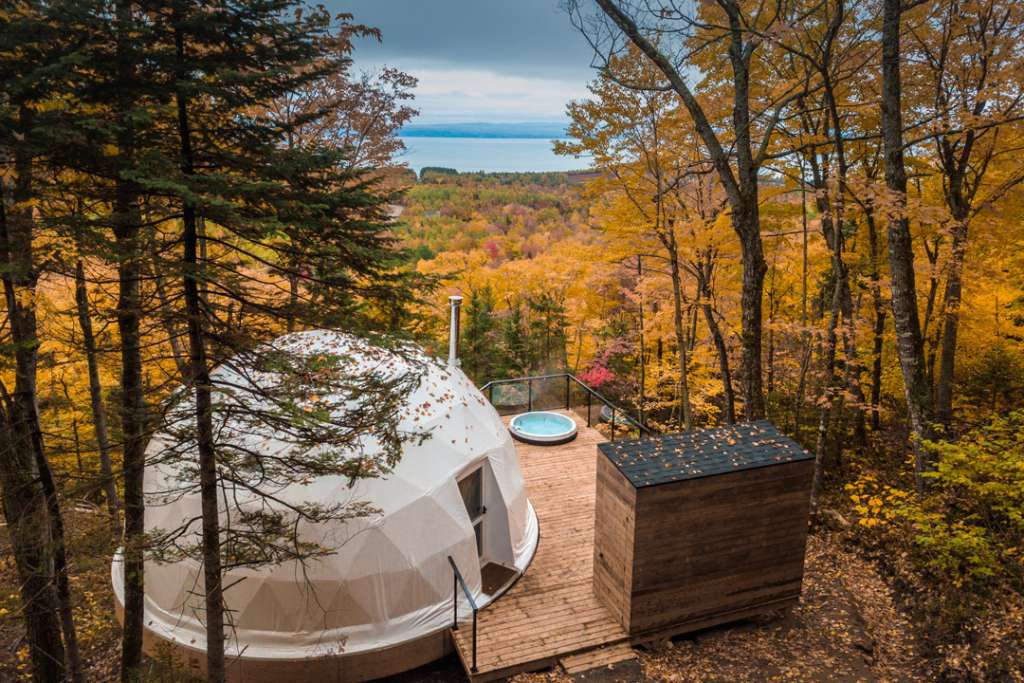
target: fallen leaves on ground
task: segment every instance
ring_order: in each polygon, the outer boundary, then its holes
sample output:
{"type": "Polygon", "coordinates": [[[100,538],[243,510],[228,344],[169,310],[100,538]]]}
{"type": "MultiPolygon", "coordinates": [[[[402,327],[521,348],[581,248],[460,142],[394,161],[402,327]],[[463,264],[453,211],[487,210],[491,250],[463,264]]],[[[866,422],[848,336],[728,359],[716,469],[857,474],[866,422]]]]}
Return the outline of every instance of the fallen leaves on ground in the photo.
{"type": "Polygon", "coordinates": [[[754,681],[905,681],[926,679],[912,623],[896,606],[893,593],[873,565],[845,547],[829,533],[809,537],[801,604],[785,613],[778,613],[677,638],[650,651],[640,650],[639,666],[619,665],[572,676],[557,672],[521,675],[514,679],[514,683],[534,683],[562,681],[586,681],[596,683],[639,680],[678,683],[718,681],[727,682],[754,681]]]}

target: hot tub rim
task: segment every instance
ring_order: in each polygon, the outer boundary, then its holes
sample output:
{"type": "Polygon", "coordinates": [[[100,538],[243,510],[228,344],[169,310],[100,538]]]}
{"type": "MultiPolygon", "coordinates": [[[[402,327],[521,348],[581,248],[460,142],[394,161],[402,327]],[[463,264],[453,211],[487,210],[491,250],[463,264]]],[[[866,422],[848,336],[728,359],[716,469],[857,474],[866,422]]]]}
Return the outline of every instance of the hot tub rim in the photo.
{"type": "Polygon", "coordinates": [[[534,410],[515,415],[509,422],[508,430],[515,440],[532,445],[548,446],[561,445],[573,441],[578,435],[578,427],[575,421],[570,417],[554,411],[540,411],[534,410]],[[546,437],[531,436],[528,432],[520,432],[515,425],[516,420],[522,417],[535,414],[542,415],[552,415],[565,420],[571,425],[571,430],[564,433],[546,437]]]}

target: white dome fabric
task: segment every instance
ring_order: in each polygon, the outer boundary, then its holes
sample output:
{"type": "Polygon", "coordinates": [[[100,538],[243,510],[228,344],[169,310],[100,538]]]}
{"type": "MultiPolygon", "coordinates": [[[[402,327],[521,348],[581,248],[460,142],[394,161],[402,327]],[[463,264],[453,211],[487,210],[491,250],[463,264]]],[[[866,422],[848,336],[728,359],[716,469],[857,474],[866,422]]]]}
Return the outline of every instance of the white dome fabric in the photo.
{"type": "MultiPolygon", "coordinates": [[[[458,487],[458,478],[482,466],[488,521],[485,555],[522,572],[531,560],[538,541],[537,518],[525,495],[524,484],[512,438],[494,409],[461,371],[430,361],[416,368],[422,375],[398,424],[402,430],[430,431],[429,439],[406,442],[400,462],[383,478],[358,480],[352,487],[344,477],[320,477],[305,485],[293,484],[274,494],[293,501],[367,502],[381,512],[370,517],[300,528],[303,537],[338,549],[332,555],[305,563],[289,562],[274,566],[231,570],[224,575],[230,655],[248,658],[290,659],[367,652],[424,637],[451,625],[453,581],[448,555],[455,560],[479,606],[492,599],[482,594],[479,557],[473,527],[458,487]]],[[[145,626],[159,637],[201,651],[205,646],[202,565],[190,560],[170,563],[146,562],[145,626]]],[[[386,366],[402,372],[412,367],[402,358],[344,333],[320,330],[286,335],[273,345],[297,353],[325,352],[354,359],[366,372],[386,366]]],[[[173,464],[146,466],[146,530],[173,529],[201,515],[198,491],[169,501],[165,493],[181,475],[173,464]]],[[[220,431],[266,452],[292,446],[227,424],[220,431]]],[[[123,605],[123,565],[116,557],[111,570],[117,600],[123,605]]],[[[167,448],[167,435],[156,434],[148,446],[147,462],[167,448]]],[[[214,382],[237,381],[223,365],[214,371],[214,382]]],[[[376,444],[362,443],[364,452],[372,452],[376,444]]],[[[465,601],[460,599],[460,613],[468,615],[465,601]]]]}

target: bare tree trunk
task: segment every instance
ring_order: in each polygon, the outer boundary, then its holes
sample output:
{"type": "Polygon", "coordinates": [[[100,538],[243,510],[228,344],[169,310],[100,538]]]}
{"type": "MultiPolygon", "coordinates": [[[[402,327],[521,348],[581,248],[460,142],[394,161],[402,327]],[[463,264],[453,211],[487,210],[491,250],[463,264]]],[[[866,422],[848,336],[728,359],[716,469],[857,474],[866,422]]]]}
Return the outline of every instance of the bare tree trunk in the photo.
{"type": "MultiPolygon", "coordinates": [[[[35,278],[32,260],[32,210],[21,209],[8,219],[4,205],[5,199],[0,184],[0,247],[4,264],[2,275],[15,372],[14,395],[3,392],[4,419],[3,432],[4,451],[0,471],[3,487],[3,507],[19,577],[33,679],[41,683],[62,680],[65,674],[65,649],[62,640],[63,613],[55,584],[54,538],[48,498],[42,484],[37,447],[41,444],[36,404],[36,355],[38,347],[35,312],[35,278]]],[[[27,155],[20,155],[13,198],[16,206],[25,206],[30,198],[31,188],[26,175],[29,171],[27,155]]]]}
{"type": "Polygon", "coordinates": [[[77,416],[72,418],[72,431],[76,461],[78,475],[81,477],[85,477],[85,469],[82,457],[80,434],[79,425],[77,416]]]}
{"type": "MultiPolygon", "coordinates": [[[[200,245],[195,204],[186,198],[183,209],[183,258],[184,294],[187,317],[192,386],[195,392],[195,409],[202,517],[202,547],[205,601],[207,681],[222,683],[226,680],[224,618],[218,502],[218,478],[213,426],[212,391],[205,343],[203,301],[200,287],[203,277],[203,265],[199,258],[200,245]]],[[[186,95],[179,87],[176,96],[182,174],[188,179],[195,175],[186,95]]],[[[175,44],[179,79],[186,79],[184,36],[180,25],[184,18],[176,13],[175,44]]]]}
{"type": "Polygon", "coordinates": [[[955,219],[952,231],[952,239],[950,259],[948,264],[946,286],[944,294],[942,341],[941,353],[938,365],[938,377],[935,387],[935,401],[936,419],[947,427],[952,419],[952,388],[954,377],[959,315],[962,292],[962,275],[966,248],[968,227],[965,215],[955,219]]]}
{"type": "Polygon", "coordinates": [[[937,314],[936,309],[940,280],[940,272],[938,265],[942,236],[934,238],[932,247],[929,249],[928,240],[923,240],[926,254],[929,264],[929,282],[921,334],[925,357],[925,373],[928,384],[934,391],[935,379],[935,363],[941,339],[941,327],[938,321],[942,317],[941,313],[937,314]]]}
{"type": "Polygon", "coordinates": [[[119,295],[117,316],[121,347],[121,373],[124,492],[124,575],[125,597],[122,654],[122,680],[127,683],[136,680],[138,668],[142,662],[144,579],[144,551],[145,545],[143,481],[145,461],[146,410],[144,400],[140,326],[141,310],[140,280],[141,276],[138,217],[135,190],[128,181],[118,181],[115,204],[115,235],[120,256],[118,269],[119,295]]]}
{"type": "MultiPolygon", "coordinates": [[[[838,170],[837,177],[838,188],[833,199],[829,194],[829,181],[827,175],[820,170],[817,161],[812,158],[811,163],[816,193],[816,205],[821,217],[821,228],[827,244],[832,252],[832,262],[835,278],[834,284],[839,294],[843,350],[845,358],[845,377],[848,388],[858,403],[857,416],[855,424],[858,441],[862,444],[866,442],[866,429],[863,409],[865,398],[860,382],[860,370],[854,322],[854,307],[848,267],[843,256],[845,246],[842,228],[845,212],[845,204],[843,195],[845,191],[847,171],[841,134],[833,127],[838,170]]],[[[834,105],[830,91],[827,95],[830,105],[834,105]]],[[[833,113],[838,119],[838,110],[833,113]]]]}
{"type": "MultiPolygon", "coordinates": [[[[951,252],[948,265],[943,310],[942,348],[938,363],[938,377],[935,387],[935,414],[938,421],[948,428],[953,416],[952,403],[957,341],[963,282],[963,271],[970,219],[976,207],[977,193],[996,164],[992,163],[1000,147],[993,142],[977,144],[982,136],[999,136],[1000,128],[990,129],[988,119],[996,110],[1006,123],[1018,120],[1020,113],[1020,99],[1004,108],[1004,103],[990,108],[992,94],[1005,77],[998,67],[1005,49],[1003,39],[1009,35],[1015,36],[1020,27],[1000,3],[992,3],[965,10],[960,3],[944,3],[942,38],[934,50],[941,58],[925,61],[935,80],[935,109],[948,123],[949,132],[940,132],[935,138],[936,154],[943,177],[944,198],[953,220],[951,252]],[[953,45],[959,30],[953,26],[966,26],[972,44],[967,54],[960,54],[953,45]],[[961,124],[954,123],[962,113],[967,115],[961,124]]],[[[1024,181],[1024,175],[1016,173],[1002,179],[982,203],[987,205],[1024,181]]]]}
{"type": "Polygon", "coordinates": [[[801,174],[800,184],[801,200],[802,242],[801,301],[801,340],[802,350],[797,389],[794,405],[794,433],[799,434],[801,430],[801,417],[806,389],[806,379],[810,363],[811,351],[811,335],[808,326],[808,274],[809,270],[808,247],[808,229],[805,173],[803,163],[805,159],[801,156],[800,170],[801,174]]]}
{"type": "Polygon", "coordinates": [[[841,201],[832,202],[828,201],[826,205],[827,214],[823,214],[822,219],[823,230],[831,251],[833,278],[833,292],[824,353],[824,366],[826,379],[824,390],[825,394],[820,402],[819,419],[815,451],[816,457],[815,469],[812,486],[812,500],[816,506],[821,487],[823,469],[830,417],[837,407],[839,394],[839,380],[836,361],[840,318],[845,316],[843,301],[849,292],[842,284],[848,281],[848,272],[843,257],[843,235],[841,231],[843,205],[841,201]]]}
{"type": "Polygon", "coordinates": [[[201,320],[202,314],[197,282],[201,275],[201,268],[197,256],[197,241],[194,208],[186,208],[183,222],[184,226],[185,303],[189,322],[189,340],[192,384],[195,388],[196,402],[197,443],[199,455],[202,510],[204,587],[206,599],[207,665],[207,681],[220,682],[225,681],[223,599],[221,582],[220,535],[218,505],[218,485],[212,421],[212,395],[201,320]]]}
{"type": "Polygon", "coordinates": [[[839,378],[836,372],[836,352],[838,343],[837,330],[841,308],[841,295],[837,276],[833,293],[830,317],[827,330],[824,354],[824,364],[827,374],[825,393],[820,405],[815,451],[815,465],[812,483],[812,505],[816,510],[823,479],[823,463],[827,441],[829,420],[836,398],[839,378]]]}
{"type": "Polygon", "coordinates": [[[939,257],[941,237],[935,237],[934,244],[930,249],[927,239],[923,240],[926,257],[929,263],[929,285],[926,299],[922,331],[922,337],[926,338],[931,327],[939,282],[939,274],[937,263],[939,257]]]}
{"type": "Polygon", "coordinates": [[[767,355],[767,397],[770,398],[774,390],[774,358],[775,354],[774,331],[773,327],[777,301],[775,283],[775,279],[776,270],[773,263],[771,270],[772,275],[768,293],[768,305],[769,311],[768,326],[767,355]]]}
{"type": "Polygon", "coordinates": [[[700,311],[692,305],[689,310],[690,317],[688,331],[688,350],[691,354],[695,348],[696,344],[698,320],[700,316],[700,311]]]}
{"type": "MultiPolygon", "coordinates": [[[[863,394],[860,387],[855,332],[853,321],[853,308],[848,269],[844,259],[844,234],[846,179],[848,170],[845,153],[844,133],[833,86],[831,67],[833,41],[843,23],[845,8],[843,0],[838,0],[831,19],[819,69],[823,82],[828,124],[826,130],[831,127],[836,163],[836,183],[834,196],[830,196],[827,178],[823,184],[824,193],[819,194],[819,207],[823,201],[822,228],[831,251],[834,289],[826,336],[825,359],[826,382],[825,395],[821,402],[816,448],[816,459],[811,500],[816,508],[821,489],[823,462],[827,440],[830,413],[841,413],[842,402],[836,365],[837,331],[842,317],[844,350],[846,365],[846,384],[859,401],[858,420],[860,441],[864,443],[863,394]]],[[[841,450],[841,443],[837,441],[837,460],[841,450]]],[[[817,168],[816,160],[812,156],[812,168],[817,168]]]]}
{"type": "Polygon", "coordinates": [[[688,432],[692,427],[692,419],[687,377],[688,369],[687,336],[684,329],[681,272],[677,250],[672,248],[669,257],[673,290],[673,317],[678,353],[678,361],[680,376],[679,385],[682,428],[688,432]]]}
{"type": "Polygon", "coordinates": [[[877,432],[880,427],[880,404],[882,373],[882,361],[886,313],[880,282],[881,277],[878,260],[878,233],[873,210],[869,209],[865,213],[868,230],[871,270],[871,290],[874,313],[873,344],[873,357],[871,379],[871,424],[872,430],[877,432]]]}
{"type": "MultiPolygon", "coordinates": [[[[756,212],[756,191],[753,210],[742,220],[744,235],[741,239],[741,250],[743,267],[741,297],[742,379],[745,419],[751,421],[761,419],[766,415],[761,372],[762,300],[763,284],[767,269],[761,243],[759,217],[756,212]]],[[[733,211],[734,222],[738,219],[733,211]]]]}
{"type": "Polygon", "coordinates": [[[13,398],[5,401],[4,422],[0,439],[0,482],[2,486],[4,519],[7,523],[12,552],[18,576],[22,607],[33,680],[42,683],[63,680],[65,671],[65,651],[62,640],[62,625],[58,617],[61,612],[54,587],[54,566],[51,553],[51,538],[46,499],[39,484],[31,449],[26,442],[31,439],[13,398]]]}
{"type": "Polygon", "coordinates": [[[187,384],[190,370],[188,362],[182,349],[178,331],[174,324],[174,316],[173,312],[155,249],[151,249],[151,256],[150,261],[152,269],[152,277],[160,308],[160,315],[176,367],[183,382],[187,384]]]}
{"type": "Polygon", "coordinates": [[[917,306],[913,250],[908,218],[906,214],[907,179],[904,163],[901,100],[900,48],[901,0],[883,0],[881,121],[885,159],[886,185],[900,207],[890,215],[888,222],[888,245],[892,294],[891,299],[896,337],[896,345],[902,372],[912,435],[917,486],[923,488],[924,481],[922,475],[928,464],[924,441],[931,438],[932,398],[925,371],[922,338],[917,306]]]}
{"type": "Polygon", "coordinates": [[[848,267],[844,263],[841,286],[841,308],[843,323],[843,333],[842,338],[845,360],[845,377],[846,383],[857,404],[855,412],[854,430],[859,444],[864,445],[867,440],[866,432],[865,405],[866,401],[861,381],[861,366],[857,347],[856,332],[854,321],[854,308],[848,267]]]}
{"type": "Polygon", "coordinates": [[[131,0],[118,0],[116,7],[116,40],[118,79],[121,84],[116,114],[119,120],[118,145],[121,166],[126,173],[118,177],[115,187],[113,227],[118,255],[118,297],[117,318],[121,350],[121,418],[123,437],[123,475],[124,539],[123,543],[124,613],[121,678],[124,683],[137,682],[142,662],[144,603],[144,567],[145,531],[143,486],[147,424],[144,395],[140,323],[142,312],[141,286],[143,252],[140,232],[139,189],[126,175],[135,163],[136,145],[133,115],[134,101],[131,86],[136,75],[130,26],[134,20],[131,0]]]}
{"type": "MultiPolygon", "coordinates": [[[[843,346],[845,358],[845,377],[847,385],[857,402],[855,429],[860,445],[866,444],[866,433],[864,409],[865,399],[860,380],[860,365],[857,345],[852,292],[848,268],[844,262],[845,238],[843,232],[845,220],[845,195],[847,188],[848,165],[846,160],[843,124],[835,94],[830,66],[832,57],[830,40],[823,71],[826,101],[832,128],[837,162],[837,190],[833,204],[834,214],[834,249],[838,269],[836,286],[840,289],[840,305],[843,329],[843,346]]],[[[836,3],[831,25],[833,36],[837,34],[845,18],[845,3],[840,0],[836,3]]]]}
{"type": "Polygon", "coordinates": [[[66,537],[62,513],[53,475],[44,451],[42,437],[37,410],[34,401],[31,407],[30,419],[35,425],[32,435],[32,445],[50,520],[53,560],[58,602],[68,668],[68,677],[74,683],[80,683],[84,680],[73,612],[66,549],[66,537]]]}
{"type": "Polygon", "coordinates": [[[719,367],[723,388],[724,417],[726,424],[732,424],[736,422],[735,407],[735,396],[733,388],[727,347],[719,325],[715,317],[712,305],[707,303],[702,306],[703,313],[715,346],[719,362],[719,367]]]}
{"type": "MultiPolygon", "coordinates": [[[[639,371],[638,413],[640,423],[644,425],[644,414],[646,398],[645,394],[646,386],[646,359],[644,325],[644,304],[642,294],[638,302],[638,326],[639,348],[638,361],[639,359],[639,371]]],[[[642,257],[637,255],[637,263],[638,285],[643,278],[643,266],[642,257]]],[[[577,355],[577,365],[578,363],[578,353],[577,355]]]]}
{"type": "MultiPolygon", "coordinates": [[[[55,582],[69,678],[76,683],[82,680],[81,662],[72,610],[63,519],[53,474],[45,453],[38,413],[38,397],[36,384],[39,341],[38,337],[36,307],[36,287],[38,275],[33,261],[34,217],[30,208],[18,214],[17,228],[4,235],[5,259],[13,274],[3,280],[11,329],[11,338],[15,346],[16,377],[13,403],[20,420],[28,431],[29,446],[35,460],[36,470],[45,499],[49,520],[55,582]]],[[[13,198],[16,205],[28,205],[34,197],[31,153],[20,145],[15,151],[15,180],[13,198]]],[[[31,133],[33,114],[28,108],[22,107],[19,112],[19,125],[25,138],[31,133]]]]}
{"type": "Polygon", "coordinates": [[[118,521],[120,504],[114,480],[105,409],[99,372],[95,339],[91,319],[83,262],[79,256],[75,269],[75,296],[79,325],[82,333],[88,373],[91,407],[96,441],[99,452],[102,483],[109,513],[114,523],[118,521]]]}
{"type": "MultiPolygon", "coordinates": [[[[298,310],[299,300],[299,287],[298,264],[293,261],[288,275],[289,291],[289,304],[287,316],[286,328],[287,332],[291,333],[295,330],[296,322],[296,315],[298,310]]],[[[297,252],[297,247],[294,235],[291,239],[291,246],[293,254],[297,252]]]]}
{"type": "Polygon", "coordinates": [[[725,420],[727,424],[732,424],[736,421],[735,412],[735,397],[733,389],[727,347],[713,310],[710,267],[710,255],[707,264],[707,271],[702,265],[698,267],[698,285],[702,311],[718,355],[720,374],[722,378],[725,420]]]}

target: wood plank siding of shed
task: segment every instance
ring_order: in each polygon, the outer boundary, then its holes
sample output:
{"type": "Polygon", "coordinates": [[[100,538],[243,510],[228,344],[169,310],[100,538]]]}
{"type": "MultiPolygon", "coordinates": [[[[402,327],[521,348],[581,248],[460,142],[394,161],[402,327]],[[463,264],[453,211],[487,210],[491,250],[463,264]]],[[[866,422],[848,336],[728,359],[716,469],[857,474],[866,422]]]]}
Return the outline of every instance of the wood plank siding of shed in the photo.
{"type": "Polygon", "coordinates": [[[606,605],[618,622],[628,629],[630,610],[628,588],[633,582],[633,565],[635,530],[636,489],[608,459],[598,452],[596,469],[597,487],[602,493],[595,502],[595,528],[600,530],[604,542],[599,549],[595,544],[594,557],[594,572],[595,592],[607,596],[606,605]]]}
{"type": "Polygon", "coordinates": [[[594,590],[633,639],[651,634],[682,633],[795,604],[801,592],[814,457],[766,421],[637,440],[600,444],[597,467],[594,590]]]}
{"type": "Polygon", "coordinates": [[[760,611],[793,604],[799,598],[802,582],[809,502],[808,489],[813,470],[813,461],[800,462],[639,489],[637,494],[632,585],[627,630],[633,634],[664,629],[672,625],[702,628],[710,621],[717,623],[760,611]]]}

